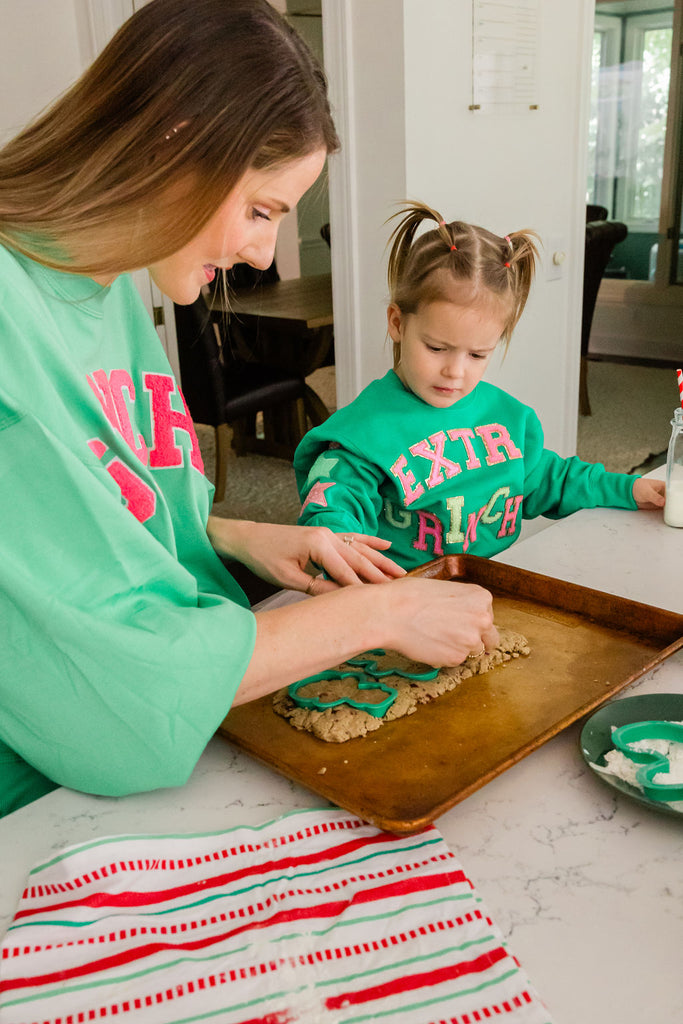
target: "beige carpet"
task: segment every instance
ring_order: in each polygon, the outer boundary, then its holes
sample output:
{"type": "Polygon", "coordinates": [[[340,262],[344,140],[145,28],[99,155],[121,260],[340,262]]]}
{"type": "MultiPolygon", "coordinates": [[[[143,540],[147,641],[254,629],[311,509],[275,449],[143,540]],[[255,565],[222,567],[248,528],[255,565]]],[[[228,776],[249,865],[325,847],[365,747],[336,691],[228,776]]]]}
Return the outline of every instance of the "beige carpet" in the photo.
{"type": "MultiPolygon", "coordinates": [[[[579,417],[577,450],[581,458],[604,463],[612,471],[629,472],[640,466],[651,456],[665,452],[670,434],[670,421],[678,399],[676,376],[673,370],[591,361],[588,370],[589,391],[593,413],[590,417],[579,417]]],[[[256,455],[231,458],[224,501],[214,505],[212,512],[222,517],[254,519],[266,522],[295,523],[298,515],[299,501],[291,464],[284,460],[256,455]]],[[[313,374],[309,382],[332,411],[336,404],[334,367],[324,367],[313,374]]],[[[196,425],[208,477],[214,479],[214,433],[211,427],[196,425]]]]}
{"type": "Polygon", "coordinates": [[[588,367],[588,387],[592,416],[579,417],[577,444],[577,454],[587,461],[603,463],[609,471],[632,472],[653,457],[666,452],[671,431],[670,422],[679,399],[676,375],[674,369],[663,369],[610,362],[590,361],[588,367]]]}

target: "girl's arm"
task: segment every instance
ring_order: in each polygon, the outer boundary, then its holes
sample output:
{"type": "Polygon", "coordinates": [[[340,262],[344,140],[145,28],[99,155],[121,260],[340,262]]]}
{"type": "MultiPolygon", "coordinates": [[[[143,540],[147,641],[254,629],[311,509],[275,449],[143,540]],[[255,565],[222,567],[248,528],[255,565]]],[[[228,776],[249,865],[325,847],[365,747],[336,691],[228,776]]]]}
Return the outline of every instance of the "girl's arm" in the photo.
{"type": "Polygon", "coordinates": [[[499,640],[493,622],[491,594],[476,585],[407,577],[375,586],[353,586],[256,614],[257,634],[253,654],[235,696],[234,704],[244,703],[304,677],[329,668],[366,650],[379,647],[398,651],[407,657],[436,666],[460,664],[469,654],[481,650],[482,643],[490,650],[499,640]]]}
{"type": "Polygon", "coordinates": [[[294,461],[302,507],[298,522],[303,525],[326,526],[335,532],[358,532],[375,536],[382,507],[380,488],[385,475],[378,464],[338,444],[320,452],[309,468],[306,456],[310,459],[312,443],[305,438],[297,450],[294,461]]]}
{"type": "Polygon", "coordinates": [[[542,515],[552,518],[562,518],[580,510],[601,507],[633,509],[638,507],[632,474],[608,472],[602,464],[586,462],[575,456],[565,458],[544,447],[543,431],[537,416],[533,414],[527,419],[524,452],[526,472],[524,488],[524,518],[532,518],[542,515]]]}

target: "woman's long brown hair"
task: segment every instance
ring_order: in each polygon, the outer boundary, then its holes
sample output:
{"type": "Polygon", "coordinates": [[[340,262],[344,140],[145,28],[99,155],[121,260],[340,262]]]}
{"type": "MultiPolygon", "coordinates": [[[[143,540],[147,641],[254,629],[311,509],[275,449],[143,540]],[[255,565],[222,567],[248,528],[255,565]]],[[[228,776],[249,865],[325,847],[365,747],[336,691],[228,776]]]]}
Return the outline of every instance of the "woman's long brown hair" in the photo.
{"type": "Polygon", "coordinates": [[[0,151],[0,242],[58,269],[85,274],[113,274],[150,265],[180,249],[199,231],[248,168],[273,168],[321,149],[333,153],[339,144],[329,109],[324,72],[298,35],[266,0],[153,0],[131,16],[75,86],[0,151]]]}

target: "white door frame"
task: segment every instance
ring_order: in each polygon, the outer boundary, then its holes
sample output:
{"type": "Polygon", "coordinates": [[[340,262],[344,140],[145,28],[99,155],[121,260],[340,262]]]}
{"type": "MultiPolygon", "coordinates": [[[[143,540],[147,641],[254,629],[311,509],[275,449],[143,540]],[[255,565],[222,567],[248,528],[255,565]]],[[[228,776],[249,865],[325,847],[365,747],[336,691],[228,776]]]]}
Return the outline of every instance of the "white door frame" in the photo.
{"type": "Polygon", "coordinates": [[[330,210],[336,380],[338,405],[348,404],[361,390],[360,367],[360,283],[356,255],[359,247],[356,155],[355,150],[356,127],[352,69],[353,59],[350,0],[322,0],[324,61],[330,87],[330,100],[342,149],[329,160],[329,192],[330,210]]]}

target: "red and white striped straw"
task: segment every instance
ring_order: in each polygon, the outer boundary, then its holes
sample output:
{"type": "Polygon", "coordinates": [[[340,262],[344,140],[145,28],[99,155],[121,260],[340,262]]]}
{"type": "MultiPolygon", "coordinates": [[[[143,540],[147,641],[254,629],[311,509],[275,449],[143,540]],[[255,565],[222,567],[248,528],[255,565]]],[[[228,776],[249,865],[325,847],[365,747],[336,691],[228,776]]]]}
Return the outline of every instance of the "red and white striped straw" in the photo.
{"type": "Polygon", "coordinates": [[[683,369],[677,369],[676,371],[680,398],[681,402],[681,406],[683,407],[683,369]]]}

